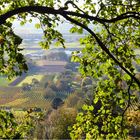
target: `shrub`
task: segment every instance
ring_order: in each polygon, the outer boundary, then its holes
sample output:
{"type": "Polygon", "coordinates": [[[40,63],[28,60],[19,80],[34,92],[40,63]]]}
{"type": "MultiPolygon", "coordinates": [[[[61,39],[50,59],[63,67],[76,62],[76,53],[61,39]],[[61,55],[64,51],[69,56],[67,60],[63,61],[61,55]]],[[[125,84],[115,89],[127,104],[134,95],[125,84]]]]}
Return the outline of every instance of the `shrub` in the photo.
{"type": "Polygon", "coordinates": [[[55,109],[56,109],[64,103],[62,99],[60,98],[54,98],[52,102],[52,108],[55,109]]]}
{"type": "Polygon", "coordinates": [[[59,108],[59,109],[52,112],[49,117],[47,124],[47,132],[49,139],[70,139],[68,128],[68,127],[73,125],[75,122],[75,120],[77,112],[76,110],[72,108],[68,108],[62,107],[63,108],[59,108]]]}
{"type": "Polygon", "coordinates": [[[31,122],[28,119],[30,118],[24,118],[24,120],[19,122],[17,122],[15,117],[14,116],[11,112],[7,112],[7,111],[0,110],[0,123],[1,121],[0,126],[0,139],[22,139],[27,138],[27,135],[28,137],[30,131],[33,127],[31,122]]]}
{"type": "Polygon", "coordinates": [[[44,92],[44,97],[45,99],[54,98],[56,94],[51,88],[47,87],[46,90],[45,94],[44,92]]]}

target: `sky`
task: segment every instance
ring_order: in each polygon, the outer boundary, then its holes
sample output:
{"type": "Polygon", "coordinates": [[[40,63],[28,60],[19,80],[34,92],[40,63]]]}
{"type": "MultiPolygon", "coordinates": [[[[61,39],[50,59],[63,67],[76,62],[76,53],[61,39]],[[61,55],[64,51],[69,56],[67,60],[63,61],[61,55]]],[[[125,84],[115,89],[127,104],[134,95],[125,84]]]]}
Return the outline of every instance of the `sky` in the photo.
{"type": "MultiPolygon", "coordinates": [[[[35,22],[36,23],[39,21],[34,19],[32,23],[26,23],[25,25],[21,26],[19,21],[15,21],[13,25],[13,28],[16,34],[41,34],[42,33],[42,29],[37,29],[33,26],[35,26],[35,22]]],[[[56,29],[62,33],[69,33],[69,29],[73,26],[71,25],[70,24],[66,22],[67,23],[60,24],[56,29]]]]}
{"type": "MultiPolygon", "coordinates": [[[[20,21],[15,21],[13,25],[13,30],[14,28],[15,33],[20,34],[24,33],[25,34],[29,34],[40,33],[38,34],[42,33],[42,30],[41,29],[37,29],[34,27],[35,23],[39,23],[38,19],[32,18],[33,19],[31,24],[30,22],[29,24],[29,22],[23,26],[20,25],[20,21]]],[[[57,28],[57,30],[63,33],[67,33],[69,32],[68,30],[73,26],[68,23],[63,23],[65,24],[60,24],[57,28]]],[[[81,6],[83,4],[83,0],[77,0],[77,3],[75,3],[79,6],[81,6]]],[[[72,7],[70,3],[69,5],[69,9],[72,10],[74,9],[72,7]]],[[[65,3],[63,2],[67,0],[62,0],[63,5],[65,3]]]]}
{"type": "MultiPolygon", "coordinates": [[[[25,34],[39,33],[42,33],[42,30],[40,29],[36,29],[34,26],[35,22],[36,23],[34,19],[32,23],[26,23],[26,24],[22,26],[20,25],[20,21],[14,21],[13,26],[13,30],[14,28],[15,33],[20,34],[24,33],[25,34]]],[[[38,22],[37,19],[36,21],[38,22]]]]}

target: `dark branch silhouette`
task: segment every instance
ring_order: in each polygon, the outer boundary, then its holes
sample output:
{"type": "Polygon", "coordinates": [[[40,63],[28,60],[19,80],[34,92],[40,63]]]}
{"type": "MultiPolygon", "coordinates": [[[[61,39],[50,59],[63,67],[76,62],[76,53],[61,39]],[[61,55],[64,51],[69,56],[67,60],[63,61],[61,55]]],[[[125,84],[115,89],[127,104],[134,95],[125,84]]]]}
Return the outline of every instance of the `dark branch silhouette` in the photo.
{"type": "Polygon", "coordinates": [[[107,48],[103,43],[92,30],[83,24],[77,21],[70,17],[71,16],[78,17],[82,18],[96,21],[104,25],[106,24],[104,23],[110,23],[125,19],[129,18],[140,19],[140,13],[138,12],[127,12],[123,14],[119,15],[115,18],[109,19],[105,19],[92,16],[88,15],[84,13],[78,13],[70,11],[67,11],[68,7],[61,8],[59,9],[55,9],[50,7],[40,6],[24,6],[26,7],[21,7],[10,11],[6,13],[1,15],[0,18],[0,25],[4,23],[9,18],[17,14],[26,12],[30,13],[31,12],[36,12],[42,14],[47,14],[60,15],[62,16],[69,21],[76,24],[77,25],[88,31],[96,40],[99,45],[102,49],[104,51],[114,60],[116,64],[117,64],[133,79],[138,85],[140,88],[140,81],[128,70],[119,62],[107,48]]]}
{"type": "Polygon", "coordinates": [[[6,20],[11,17],[17,14],[26,12],[30,13],[28,12],[36,12],[42,14],[51,14],[56,15],[54,14],[61,15],[65,15],[74,16],[82,18],[96,21],[102,24],[104,24],[104,22],[110,23],[125,19],[129,18],[140,19],[140,12],[127,12],[123,14],[119,15],[115,18],[109,19],[97,18],[99,17],[92,16],[85,14],[78,13],[70,11],[63,10],[63,8],[58,9],[50,8],[52,7],[38,6],[24,6],[26,7],[21,7],[10,11],[5,13],[0,16],[0,25],[4,23],[5,23],[6,20]]]}
{"type": "Polygon", "coordinates": [[[93,31],[86,26],[79,22],[71,18],[66,15],[64,17],[68,20],[72,22],[86,30],[94,37],[99,45],[102,49],[104,51],[108,54],[110,58],[112,58],[115,62],[117,64],[128,74],[131,78],[135,80],[135,81],[138,85],[140,88],[140,81],[130,72],[124,67],[122,65],[113,55],[112,53],[111,55],[111,53],[103,43],[97,36],[93,31]]]}
{"type": "MultiPolygon", "coordinates": [[[[127,101],[127,104],[126,107],[122,113],[122,121],[121,121],[121,126],[123,126],[124,116],[125,113],[128,109],[130,107],[131,104],[131,93],[130,94],[131,87],[133,83],[133,79],[131,79],[129,87],[128,87],[128,90],[127,93],[128,93],[128,101],[127,101]]],[[[123,128],[123,127],[122,128],[123,128]]]]}

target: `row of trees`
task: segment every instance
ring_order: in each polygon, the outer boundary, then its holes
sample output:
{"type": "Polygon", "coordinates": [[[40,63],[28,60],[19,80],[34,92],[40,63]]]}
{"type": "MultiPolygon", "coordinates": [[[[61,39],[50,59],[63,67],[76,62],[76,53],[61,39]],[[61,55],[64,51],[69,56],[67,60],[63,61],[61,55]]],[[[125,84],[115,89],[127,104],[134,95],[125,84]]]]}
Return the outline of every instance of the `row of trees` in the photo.
{"type": "Polygon", "coordinates": [[[65,52],[58,51],[54,51],[52,52],[51,50],[50,52],[46,52],[48,53],[43,57],[45,60],[51,60],[55,61],[53,60],[64,61],[68,61],[69,59],[69,58],[65,52]]]}

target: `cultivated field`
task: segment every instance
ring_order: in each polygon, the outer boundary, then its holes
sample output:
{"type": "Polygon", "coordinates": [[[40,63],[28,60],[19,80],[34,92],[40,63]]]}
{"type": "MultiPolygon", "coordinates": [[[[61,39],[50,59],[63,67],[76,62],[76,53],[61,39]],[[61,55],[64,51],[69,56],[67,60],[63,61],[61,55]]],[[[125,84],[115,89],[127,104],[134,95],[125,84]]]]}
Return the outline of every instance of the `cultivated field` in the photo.
{"type": "Polygon", "coordinates": [[[18,84],[17,86],[20,87],[24,84],[22,83],[26,83],[31,84],[33,79],[35,79],[39,81],[41,81],[41,79],[42,79],[44,75],[38,74],[40,75],[32,75],[26,76],[26,78],[19,83],[18,84]]]}

